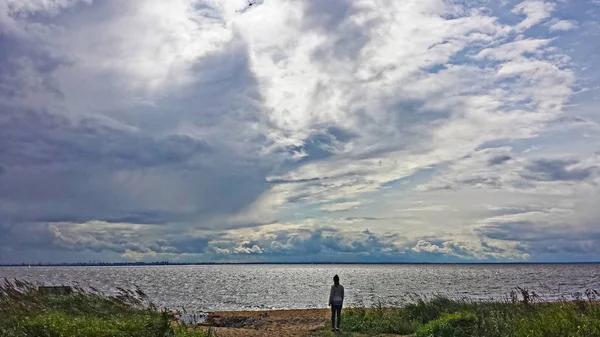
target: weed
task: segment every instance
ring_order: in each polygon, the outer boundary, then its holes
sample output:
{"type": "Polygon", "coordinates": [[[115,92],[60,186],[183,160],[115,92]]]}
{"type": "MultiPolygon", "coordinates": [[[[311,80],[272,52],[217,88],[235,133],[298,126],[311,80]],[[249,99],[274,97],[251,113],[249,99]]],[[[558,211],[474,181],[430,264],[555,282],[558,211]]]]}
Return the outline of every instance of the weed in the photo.
{"type": "Polygon", "coordinates": [[[456,300],[437,295],[430,299],[420,298],[403,308],[386,308],[378,307],[367,309],[355,308],[344,310],[343,321],[344,330],[370,334],[394,333],[403,334],[416,333],[416,337],[566,337],[600,337],[600,307],[597,303],[598,291],[588,290],[582,293],[574,293],[568,298],[563,298],[557,302],[543,302],[536,293],[520,287],[510,293],[510,298],[504,301],[471,301],[467,299],[456,300]]]}
{"type": "Polygon", "coordinates": [[[57,295],[47,291],[41,291],[31,283],[16,280],[12,283],[5,279],[4,284],[0,285],[0,337],[23,337],[27,336],[56,337],[76,336],[85,337],[210,337],[215,336],[211,332],[207,333],[188,326],[172,326],[174,315],[166,311],[161,311],[151,304],[141,289],[127,290],[119,287],[117,295],[108,298],[93,290],[87,290],[77,287],[72,288],[57,295]]]}

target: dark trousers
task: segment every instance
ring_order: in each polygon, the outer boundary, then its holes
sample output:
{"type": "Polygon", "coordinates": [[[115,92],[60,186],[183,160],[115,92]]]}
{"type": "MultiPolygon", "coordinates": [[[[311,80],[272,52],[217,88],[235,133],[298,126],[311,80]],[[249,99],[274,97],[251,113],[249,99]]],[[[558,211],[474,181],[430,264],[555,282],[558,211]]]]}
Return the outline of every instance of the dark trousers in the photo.
{"type": "Polygon", "coordinates": [[[332,328],[340,328],[341,322],[341,315],[342,305],[332,305],[331,308],[331,320],[332,328]],[[337,317],[337,325],[336,322],[336,315],[337,317]]]}

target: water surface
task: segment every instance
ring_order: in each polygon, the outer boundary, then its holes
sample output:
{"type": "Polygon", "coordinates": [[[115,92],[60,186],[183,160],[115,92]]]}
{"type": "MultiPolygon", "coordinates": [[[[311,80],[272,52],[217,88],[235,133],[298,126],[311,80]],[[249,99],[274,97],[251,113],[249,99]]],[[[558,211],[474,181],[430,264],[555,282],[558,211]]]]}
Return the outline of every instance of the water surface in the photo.
{"type": "Polygon", "coordinates": [[[228,265],[172,266],[72,267],[0,267],[0,277],[21,279],[49,285],[72,285],[91,286],[110,294],[116,287],[133,288],[135,284],[141,287],[155,304],[164,307],[180,309],[184,308],[191,312],[227,310],[326,308],[332,276],[338,274],[346,290],[347,305],[369,305],[379,302],[402,305],[410,301],[416,294],[425,295],[443,294],[454,297],[468,297],[476,299],[504,299],[514,287],[519,286],[535,290],[549,300],[587,289],[600,289],[600,265],[591,264],[491,265],[429,265],[228,265]]]}

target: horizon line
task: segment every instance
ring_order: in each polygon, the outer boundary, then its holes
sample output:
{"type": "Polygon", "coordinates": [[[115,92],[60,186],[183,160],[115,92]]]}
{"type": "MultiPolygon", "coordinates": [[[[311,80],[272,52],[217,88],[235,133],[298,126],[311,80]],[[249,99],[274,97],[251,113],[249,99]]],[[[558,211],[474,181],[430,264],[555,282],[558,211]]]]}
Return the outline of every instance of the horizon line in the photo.
{"type": "Polygon", "coordinates": [[[94,262],[82,263],[83,262],[72,263],[0,263],[0,267],[51,267],[104,266],[162,266],[169,265],[173,266],[194,265],[520,265],[563,264],[600,264],[600,261],[573,261],[569,262],[549,261],[527,261],[521,262],[499,261],[493,262],[489,261],[477,262],[173,262],[163,261],[161,262],[94,262]]]}

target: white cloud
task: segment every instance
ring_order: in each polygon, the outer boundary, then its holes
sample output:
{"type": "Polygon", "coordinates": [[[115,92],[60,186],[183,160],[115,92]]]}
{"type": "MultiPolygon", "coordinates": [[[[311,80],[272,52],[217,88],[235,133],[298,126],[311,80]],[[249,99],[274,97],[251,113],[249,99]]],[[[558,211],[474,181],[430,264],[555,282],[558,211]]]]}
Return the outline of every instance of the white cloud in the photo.
{"type": "Polygon", "coordinates": [[[514,28],[518,31],[523,31],[528,29],[542,22],[546,19],[550,17],[551,13],[555,10],[556,6],[554,3],[542,0],[525,0],[519,4],[513,9],[513,13],[521,14],[527,17],[514,28]]]}
{"type": "Polygon", "coordinates": [[[396,210],[398,212],[436,212],[450,210],[450,207],[446,205],[427,205],[429,206],[415,207],[408,208],[396,210]]]}
{"type": "Polygon", "coordinates": [[[572,20],[562,20],[555,22],[550,25],[549,29],[551,32],[560,31],[568,31],[577,28],[577,22],[572,20]]]}
{"type": "Polygon", "coordinates": [[[494,48],[487,48],[479,52],[475,57],[475,59],[489,58],[495,60],[501,61],[502,60],[511,60],[522,56],[527,53],[541,53],[540,49],[550,43],[550,40],[546,39],[525,39],[507,43],[506,43],[494,48]]]}
{"type": "Polygon", "coordinates": [[[320,209],[323,211],[332,212],[336,212],[345,211],[356,208],[357,207],[362,203],[358,202],[344,202],[342,203],[338,203],[328,204],[322,205],[320,209]]]}
{"type": "MultiPolygon", "coordinates": [[[[139,3],[116,1],[62,1],[11,1],[0,4],[0,24],[10,38],[0,66],[0,98],[5,115],[0,124],[7,131],[0,139],[12,146],[1,148],[0,191],[12,198],[0,198],[0,211],[17,220],[80,223],[103,219],[99,227],[118,232],[105,223],[140,222],[194,233],[196,241],[179,243],[183,250],[147,248],[161,229],[139,230],[148,240],[140,238],[123,256],[140,258],[141,254],[199,254],[197,246],[217,254],[268,255],[270,245],[293,251],[295,241],[263,240],[257,243],[238,237],[219,247],[219,237],[206,244],[195,231],[252,228],[278,220],[290,226],[301,216],[316,216],[315,222],[356,230],[367,222],[382,232],[405,233],[407,239],[382,240],[384,250],[398,253],[408,246],[422,252],[500,258],[524,256],[517,243],[483,241],[472,230],[492,216],[480,212],[511,212],[507,200],[514,198],[548,208],[547,201],[593,191],[598,177],[594,168],[597,163],[588,148],[569,159],[562,153],[550,153],[557,145],[546,139],[559,132],[580,73],[558,39],[540,37],[528,29],[547,21],[551,31],[573,29],[575,22],[550,19],[558,5],[548,1],[526,0],[505,13],[438,0],[410,1],[382,6],[376,1],[261,1],[249,8],[244,1],[146,1],[139,3]],[[339,221],[322,212],[343,212],[348,216],[339,221]],[[485,201],[498,209],[479,209],[473,204],[485,201]],[[523,147],[489,145],[525,142],[523,147]],[[439,243],[429,239],[430,235],[445,236],[439,243]],[[397,199],[385,200],[382,189],[397,199]],[[428,200],[423,206],[410,203],[415,200],[428,200]],[[377,200],[364,207],[366,198],[377,200]],[[66,192],[56,186],[72,186],[66,192]],[[14,192],[28,190],[33,196],[14,192]],[[465,200],[455,200],[454,192],[465,200]]],[[[54,236],[65,246],[119,250],[88,225],[77,235],[61,226],[54,236]]],[[[333,234],[325,233],[318,244],[326,247],[333,234]]],[[[336,247],[351,250],[345,239],[336,239],[336,247]]]]}
{"type": "Polygon", "coordinates": [[[82,3],[90,4],[93,0],[45,0],[41,1],[33,0],[6,0],[5,4],[10,14],[27,17],[28,16],[37,14],[54,16],[59,14],[63,10],[73,6],[81,2],[82,3]]]}
{"type": "MultiPolygon", "coordinates": [[[[56,37],[58,43],[75,58],[79,68],[85,69],[94,76],[114,76],[115,84],[122,85],[127,89],[139,91],[145,97],[180,89],[180,85],[192,83],[197,80],[192,70],[198,60],[220,50],[233,39],[235,31],[227,27],[227,22],[220,18],[220,9],[208,5],[196,6],[189,1],[181,0],[167,2],[150,0],[137,3],[121,2],[119,8],[122,14],[116,17],[102,15],[102,9],[86,11],[79,16],[70,19],[67,24],[75,28],[66,35],[56,37]],[[97,21],[94,25],[83,24],[89,20],[97,21]]],[[[111,7],[111,2],[96,5],[102,7],[111,7]]],[[[76,77],[80,73],[70,74],[76,77]]]]}
{"type": "Polygon", "coordinates": [[[486,241],[480,245],[476,246],[467,243],[452,241],[445,241],[437,245],[425,240],[419,240],[410,250],[416,253],[420,253],[439,254],[447,256],[457,256],[468,260],[473,259],[479,259],[494,258],[504,260],[523,260],[529,258],[529,254],[518,251],[515,246],[501,242],[486,241]]]}

